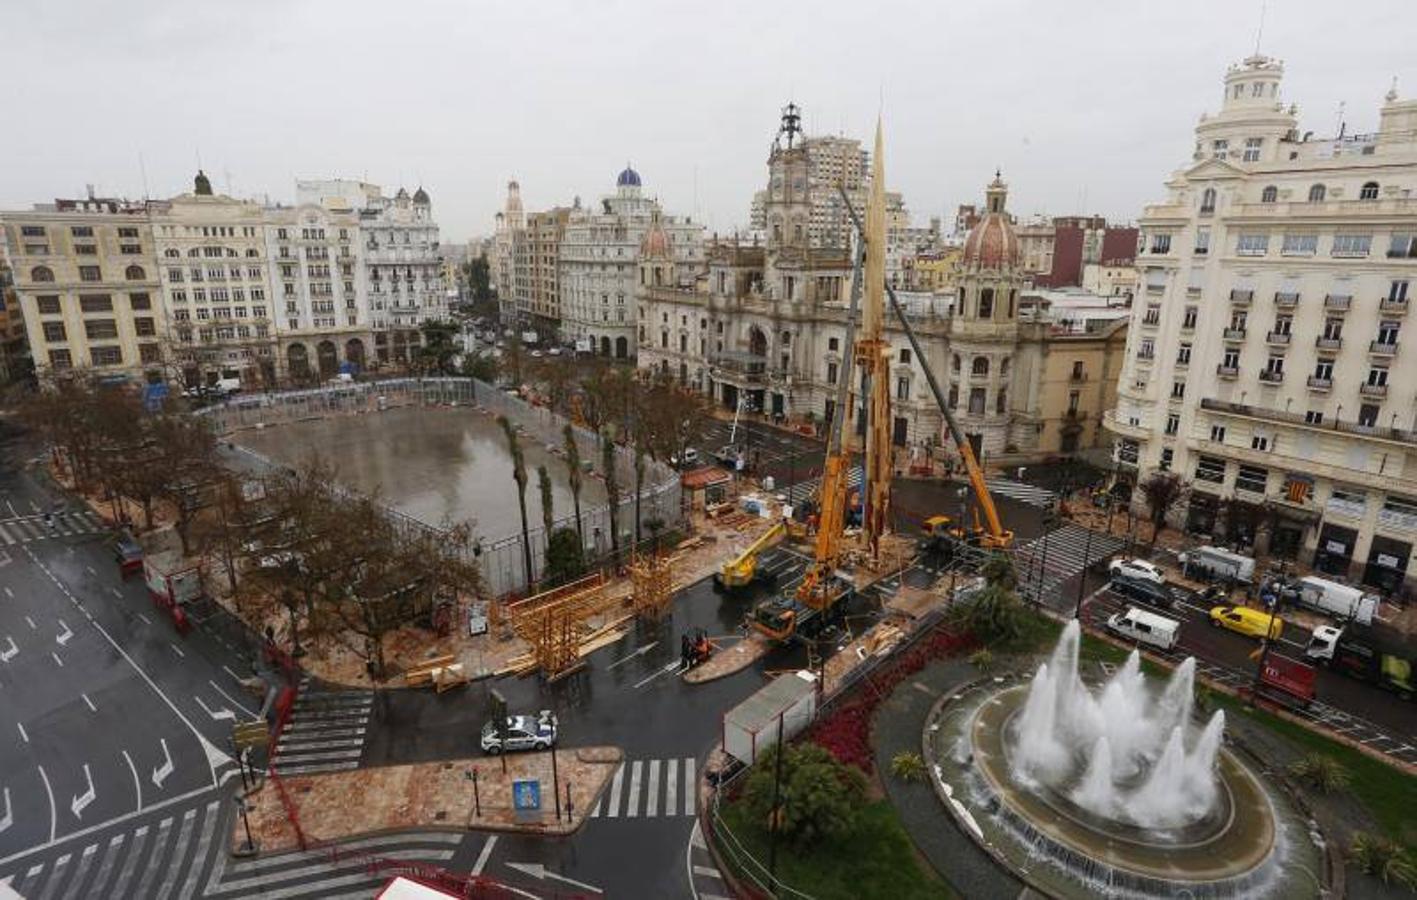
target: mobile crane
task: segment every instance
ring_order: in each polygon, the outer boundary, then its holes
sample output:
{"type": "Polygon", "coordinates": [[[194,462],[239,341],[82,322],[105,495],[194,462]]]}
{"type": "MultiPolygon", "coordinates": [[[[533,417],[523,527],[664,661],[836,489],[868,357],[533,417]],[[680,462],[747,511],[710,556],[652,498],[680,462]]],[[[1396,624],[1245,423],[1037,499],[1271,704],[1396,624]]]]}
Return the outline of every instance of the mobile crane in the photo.
{"type": "Polygon", "coordinates": [[[715,585],[720,588],[730,590],[742,588],[765,576],[758,566],[758,559],[762,551],[776,543],[787,531],[787,524],[784,519],[774,525],[752,543],[737,557],[723,564],[720,570],[714,574],[715,585]]]}

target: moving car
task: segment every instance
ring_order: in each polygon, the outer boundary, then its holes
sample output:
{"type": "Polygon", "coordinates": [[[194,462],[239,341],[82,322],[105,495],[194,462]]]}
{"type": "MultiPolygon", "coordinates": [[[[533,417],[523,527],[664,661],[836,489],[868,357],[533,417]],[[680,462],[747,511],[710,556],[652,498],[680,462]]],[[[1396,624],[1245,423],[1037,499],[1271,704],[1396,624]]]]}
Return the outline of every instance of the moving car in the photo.
{"type": "Polygon", "coordinates": [[[1108,618],[1106,627],[1123,638],[1152,646],[1162,650],[1174,649],[1179,640],[1180,622],[1142,610],[1136,607],[1130,607],[1123,613],[1115,614],[1108,618]]]}
{"type": "Polygon", "coordinates": [[[1177,598],[1171,589],[1153,581],[1134,578],[1123,575],[1115,575],[1109,585],[1110,589],[1122,595],[1149,605],[1170,609],[1176,605],[1177,598]]]}
{"type": "Polygon", "coordinates": [[[494,756],[505,751],[546,750],[555,744],[558,732],[556,716],[549,710],[542,710],[536,715],[509,715],[506,720],[506,727],[503,734],[499,734],[494,721],[487,722],[481,731],[480,746],[483,751],[494,756]]]}
{"type": "Polygon", "coordinates": [[[1145,560],[1139,559],[1118,559],[1112,561],[1108,567],[1109,574],[1113,576],[1121,575],[1132,579],[1148,581],[1161,585],[1165,583],[1165,575],[1159,567],[1145,560]]]}
{"type": "Polygon", "coordinates": [[[1268,630],[1268,636],[1273,639],[1279,638],[1284,624],[1282,619],[1268,612],[1241,606],[1214,606],[1209,613],[1209,620],[1212,626],[1223,627],[1249,637],[1263,638],[1268,630]]]}

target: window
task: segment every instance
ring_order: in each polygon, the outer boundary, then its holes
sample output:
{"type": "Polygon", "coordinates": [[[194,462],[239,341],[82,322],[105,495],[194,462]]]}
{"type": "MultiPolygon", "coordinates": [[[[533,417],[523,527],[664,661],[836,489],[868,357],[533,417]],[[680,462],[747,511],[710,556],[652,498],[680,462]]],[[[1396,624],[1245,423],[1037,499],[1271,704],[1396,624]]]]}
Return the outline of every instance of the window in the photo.
{"type": "Polygon", "coordinates": [[[1369,386],[1382,387],[1387,385],[1389,370],[1385,367],[1371,367],[1367,377],[1367,383],[1369,386]]]}
{"type": "Polygon", "coordinates": [[[1276,186],[1271,185],[1264,188],[1261,194],[1261,203],[1269,204],[1277,202],[1278,196],[1278,190],[1276,186]]]}
{"type": "Polygon", "coordinates": [[[31,281],[38,283],[52,283],[55,279],[53,270],[46,266],[37,266],[31,269],[31,281]]]}
{"type": "Polygon", "coordinates": [[[1378,417],[1380,410],[1378,406],[1373,404],[1362,404],[1360,407],[1357,424],[1362,427],[1376,427],[1378,417]]]}
{"type": "Polygon", "coordinates": [[[1162,471],[1169,471],[1174,461],[1174,449],[1169,447],[1163,448],[1160,456],[1159,467],[1162,471]]]}
{"type": "MultiPolygon", "coordinates": [[[[839,352],[839,338],[833,337],[828,339],[828,348],[829,352],[839,352]]],[[[722,333],[722,324],[720,321],[718,329],[719,333],[722,333]]],[[[829,379],[834,382],[836,379],[829,379]]]]}
{"type": "Polygon", "coordinates": [[[993,319],[994,292],[992,288],[986,288],[981,291],[980,296],[978,310],[978,317],[982,319],[993,319]]]}
{"type": "Polygon", "coordinates": [[[1117,450],[1117,459],[1122,462],[1135,465],[1138,461],[1139,457],[1139,442],[1132,439],[1123,439],[1118,443],[1117,450]]]}
{"type": "Polygon", "coordinates": [[[95,235],[91,226],[75,226],[71,228],[71,235],[76,238],[91,238],[95,235]]]}
{"type": "Polygon", "coordinates": [[[23,237],[44,237],[46,234],[46,229],[42,226],[21,226],[21,233],[23,237]]]}
{"type": "Polygon", "coordinates": [[[1180,415],[1173,413],[1167,415],[1164,431],[1166,435],[1174,436],[1179,432],[1180,415]]]}
{"type": "Polygon", "coordinates": [[[1371,247],[1372,236],[1361,234],[1337,234],[1334,238],[1331,255],[1335,257],[1367,257],[1371,247]]]}
{"type": "Polygon", "coordinates": [[[1205,481],[1219,484],[1224,482],[1226,467],[1226,462],[1222,459],[1206,456],[1199,456],[1195,476],[1196,480],[1205,481]]]}
{"type": "Polygon", "coordinates": [[[1387,256],[1391,258],[1417,258],[1417,235],[1407,234],[1392,234],[1387,256]]]}
{"type": "Polygon", "coordinates": [[[1314,380],[1324,382],[1331,382],[1333,374],[1333,361],[1329,360],[1320,360],[1315,364],[1314,380]]]}
{"type": "Polygon", "coordinates": [[[71,368],[72,364],[70,351],[66,349],[49,349],[49,356],[50,365],[57,370],[65,370],[71,368]]]}
{"type": "Polygon", "coordinates": [[[1264,256],[1267,252],[1269,234],[1246,234],[1242,233],[1237,238],[1236,253],[1242,256],[1264,256]]]}
{"type": "MultiPolygon", "coordinates": [[[[1228,140],[1222,139],[1212,141],[1212,158],[1217,159],[1224,159],[1228,154],[1228,140]]],[[[1214,209],[1213,199],[1210,208],[1214,209]]],[[[1204,203],[1201,210],[1205,210],[1204,203]]]]}
{"type": "Polygon", "coordinates": [[[1377,334],[1376,343],[1385,346],[1395,346],[1398,342],[1398,336],[1400,324],[1398,321],[1390,320],[1385,320],[1380,323],[1377,334]]]}
{"type": "Polygon", "coordinates": [[[159,344],[151,343],[139,345],[139,354],[140,362],[144,364],[153,364],[161,362],[161,352],[159,344]]]}
{"type": "Polygon", "coordinates": [[[65,342],[67,339],[65,326],[63,322],[44,322],[42,325],[45,341],[50,343],[65,342]]]}
{"type": "Polygon", "coordinates": [[[1171,234],[1154,234],[1152,237],[1150,253],[1159,255],[1170,253],[1171,243],[1171,234]]]}
{"type": "Polygon", "coordinates": [[[60,301],[58,296],[47,295],[36,298],[36,302],[39,313],[43,315],[56,315],[61,312],[60,305],[60,301]]]}
{"type": "Polygon", "coordinates": [[[1268,451],[1270,443],[1270,437],[1260,434],[1252,435],[1251,449],[1259,451],[1268,451]]]}
{"type": "Polygon", "coordinates": [[[1227,348],[1223,354],[1221,365],[1224,368],[1232,370],[1238,370],[1240,353],[1238,349],[1232,348],[1227,348]]]}
{"type": "Polygon", "coordinates": [[[28,255],[49,255],[49,248],[47,244],[29,243],[24,244],[24,252],[28,255]]]}
{"type": "Polygon", "coordinates": [[[838,363],[830,362],[827,367],[827,382],[830,384],[836,384],[838,379],[838,363]]]}
{"type": "Polygon", "coordinates": [[[1406,301],[1408,295],[1409,283],[1407,280],[1395,280],[1390,283],[1390,289],[1386,299],[1395,302],[1402,302],[1406,301]]]}
{"type": "Polygon", "coordinates": [[[88,244],[76,244],[73,248],[75,255],[92,256],[97,255],[97,249],[96,245],[88,244]]]}
{"type": "Polygon", "coordinates": [[[146,276],[145,270],[141,266],[135,265],[129,265],[125,271],[125,279],[131,281],[145,280],[146,276]]]}
{"type": "Polygon", "coordinates": [[[1080,360],[1075,360],[1072,364],[1071,379],[1075,381],[1085,380],[1084,361],[1080,360]]]}
{"type": "Polygon", "coordinates": [[[910,379],[903,377],[897,379],[896,399],[904,401],[910,399],[910,379]]]}
{"type": "Polygon", "coordinates": [[[1317,249],[1318,236],[1314,234],[1290,234],[1286,233],[1283,237],[1281,254],[1291,256],[1311,256],[1315,254],[1317,249]]]}
{"type": "Polygon", "coordinates": [[[968,409],[969,413],[977,415],[981,415],[985,413],[987,400],[986,395],[986,390],[983,388],[974,388],[970,390],[968,409]]]}
{"type": "Polygon", "coordinates": [[[82,312],[89,313],[111,312],[113,308],[111,298],[107,295],[84,295],[80,297],[80,304],[82,312]]]}
{"type": "Polygon", "coordinates": [[[1376,182],[1367,182],[1360,188],[1359,200],[1377,200],[1379,196],[1379,184],[1376,182]]]}
{"type": "Polygon", "coordinates": [[[1322,184],[1315,184],[1310,189],[1308,195],[1308,201],[1313,203],[1324,202],[1326,195],[1326,187],[1322,184]]]}
{"type": "Polygon", "coordinates": [[[148,337],[156,335],[155,323],[153,318],[149,317],[138,317],[133,320],[134,324],[135,334],[140,337],[148,337]]]}
{"type": "MultiPolygon", "coordinates": [[[[1245,162],[1258,162],[1260,159],[1261,150],[1263,143],[1263,138],[1247,138],[1245,141],[1242,159],[1245,162]]],[[[1256,87],[1262,87],[1257,84],[1256,87]]]]}
{"type": "Polygon", "coordinates": [[[987,376],[989,371],[989,361],[987,357],[983,356],[977,356],[972,360],[971,373],[974,376],[987,376]]]}
{"type": "Polygon", "coordinates": [[[84,322],[86,336],[92,340],[116,339],[118,335],[116,321],[112,319],[91,319],[84,322]]]}
{"type": "Polygon", "coordinates": [[[899,362],[902,364],[909,364],[911,361],[911,350],[902,347],[899,352],[899,362]]]}
{"type": "Polygon", "coordinates": [[[1322,339],[1326,341],[1337,341],[1341,340],[1343,319],[1336,317],[1330,317],[1326,319],[1322,335],[1322,339]]]}
{"type": "Polygon", "coordinates": [[[1235,485],[1237,489],[1263,494],[1266,489],[1268,478],[1268,470],[1262,467],[1243,464],[1239,466],[1235,485]]]}
{"type": "Polygon", "coordinates": [[[122,364],[122,355],[121,348],[117,346],[92,347],[90,353],[93,366],[109,366],[122,364]]]}
{"type": "Polygon", "coordinates": [[[1210,431],[1210,441],[1214,443],[1223,444],[1225,440],[1226,432],[1226,427],[1222,425],[1212,425],[1210,431]]]}
{"type": "Polygon", "coordinates": [[[1184,309],[1182,325],[1182,329],[1195,329],[1198,316],[1198,307],[1194,306],[1186,306],[1184,309]]]}
{"type": "Polygon", "coordinates": [[[1271,355],[1267,359],[1265,367],[1263,371],[1273,375],[1282,375],[1284,367],[1284,356],[1271,355]]]}
{"type": "Polygon", "coordinates": [[[100,266],[79,266],[80,280],[84,282],[98,282],[102,280],[101,271],[100,266]]]}
{"type": "Polygon", "coordinates": [[[1007,410],[1007,391],[1001,388],[996,395],[996,403],[995,408],[997,414],[1004,414],[1007,410]]]}
{"type": "Polygon", "coordinates": [[[1181,342],[1178,347],[1178,352],[1176,362],[1179,365],[1187,365],[1191,362],[1192,347],[1191,343],[1181,342]]]}
{"type": "Polygon", "coordinates": [[[1157,325],[1160,321],[1160,304],[1148,304],[1143,317],[1143,324],[1150,325],[1157,325]]]}
{"type": "Polygon", "coordinates": [[[1322,424],[1325,415],[1320,411],[1312,410],[1308,410],[1305,414],[1305,423],[1311,425],[1318,425],[1322,424]]]}
{"type": "Polygon", "coordinates": [[[1175,380],[1173,383],[1170,395],[1172,399],[1180,399],[1184,398],[1186,381],[1180,380],[1175,380]]]}
{"type": "Polygon", "coordinates": [[[1200,226],[1196,231],[1194,251],[1195,255],[1207,255],[1210,241],[1210,227],[1200,226]]]}
{"type": "Polygon", "coordinates": [[[1140,342],[1137,354],[1138,359],[1145,360],[1149,360],[1154,358],[1154,352],[1155,348],[1154,339],[1150,338],[1143,338],[1140,342]]]}
{"type": "Polygon", "coordinates": [[[1076,414],[1079,408],[1081,392],[1079,391],[1070,391],[1069,394],[1068,413],[1076,414]]]}
{"type": "Polygon", "coordinates": [[[135,293],[129,295],[130,308],[136,311],[149,310],[151,307],[151,301],[149,295],[145,293],[135,293]]]}
{"type": "Polygon", "coordinates": [[[951,366],[952,372],[956,373],[960,372],[962,363],[961,356],[957,353],[952,355],[951,366]]]}

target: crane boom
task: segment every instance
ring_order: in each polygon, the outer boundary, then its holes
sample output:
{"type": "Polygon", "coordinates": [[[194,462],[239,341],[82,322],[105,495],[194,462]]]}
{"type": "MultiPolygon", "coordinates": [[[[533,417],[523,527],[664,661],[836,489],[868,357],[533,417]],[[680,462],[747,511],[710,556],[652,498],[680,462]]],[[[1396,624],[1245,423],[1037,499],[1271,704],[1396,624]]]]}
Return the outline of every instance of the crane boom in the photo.
{"type": "MultiPolygon", "coordinates": [[[[886,281],[885,290],[891,306],[906,335],[916,359],[924,373],[928,385],[935,401],[942,413],[952,438],[962,459],[979,508],[984,513],[987,529],[985,544],[995,548],[1007,548],[1013,544],[1013,532],[1004,529],[973,448],[956,421],[922,348],[892,286],[886,281]]],[[[863,233],[863,223],[843,188],[838,188],[858,233],[863,233]]]]}

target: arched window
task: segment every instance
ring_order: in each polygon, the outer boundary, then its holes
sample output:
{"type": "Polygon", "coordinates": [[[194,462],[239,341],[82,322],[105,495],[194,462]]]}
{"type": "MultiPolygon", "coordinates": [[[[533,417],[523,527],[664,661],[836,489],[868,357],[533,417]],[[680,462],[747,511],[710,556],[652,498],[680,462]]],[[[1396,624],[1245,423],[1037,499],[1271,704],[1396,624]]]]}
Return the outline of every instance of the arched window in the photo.
{"type": "Polygon", "coordinates": [[[1315,184],[1310,189],[1308,197],[1309,202],[1323,202],[1326,196],[1326,187],[1322,184],[1315,184]]]}
{"type": "Polygon", "coordinates": [[[977,376],[987,376],[989,369],[989,359],[985,356],[976,356],[972,362],[972,375],[977,376]]]}
{"type": "Polygon", "coordinates": [[[129,265],[125,271],[125,278],[130,281],[142,281],[146,276],[144,269],[140,266],[136,265],[129,265]]]}
{"type": "Polygon", "coordinates": [[[1206,188],[1202,194],[1200,209],[1201,213],[1209,213],[1214,211],[1216,202],[1216,192],[1214,188],[1206,188]]]}
{"type": "Polygon", "coordinates": [[[1376,182],[1367,182],[1361,187],[1360,196],[1360,200],[1374,200],[1378,199],[1379,193],[1379,184],[1376,182]]]}
{"type": "Polygon", "coordinates": [[[1276,203],[1278,196],[1278,190],[1276,186],[1271,185],[1264,188],[1261,195],[1261,203],[1276,203]]]}
{"type": "Polygon", "coordinates": [[[978,311],[978,317],[981,319],[993,319],[994,292],[992,288],[985,288],[981,290],[978,311]]]}
{"type": "Polygon", "coordinates": [[[180,251],[175,248],[168,248],[163,255],[170,258],[175,258],[180,257],[180,251]]]}
{"type": "Polygon", "coordinates": [[[42,282],[46,283],[55,281],[53,270],[45,266],[35,266],[31,272],[31,280],[34,282],[42,282]]]}

